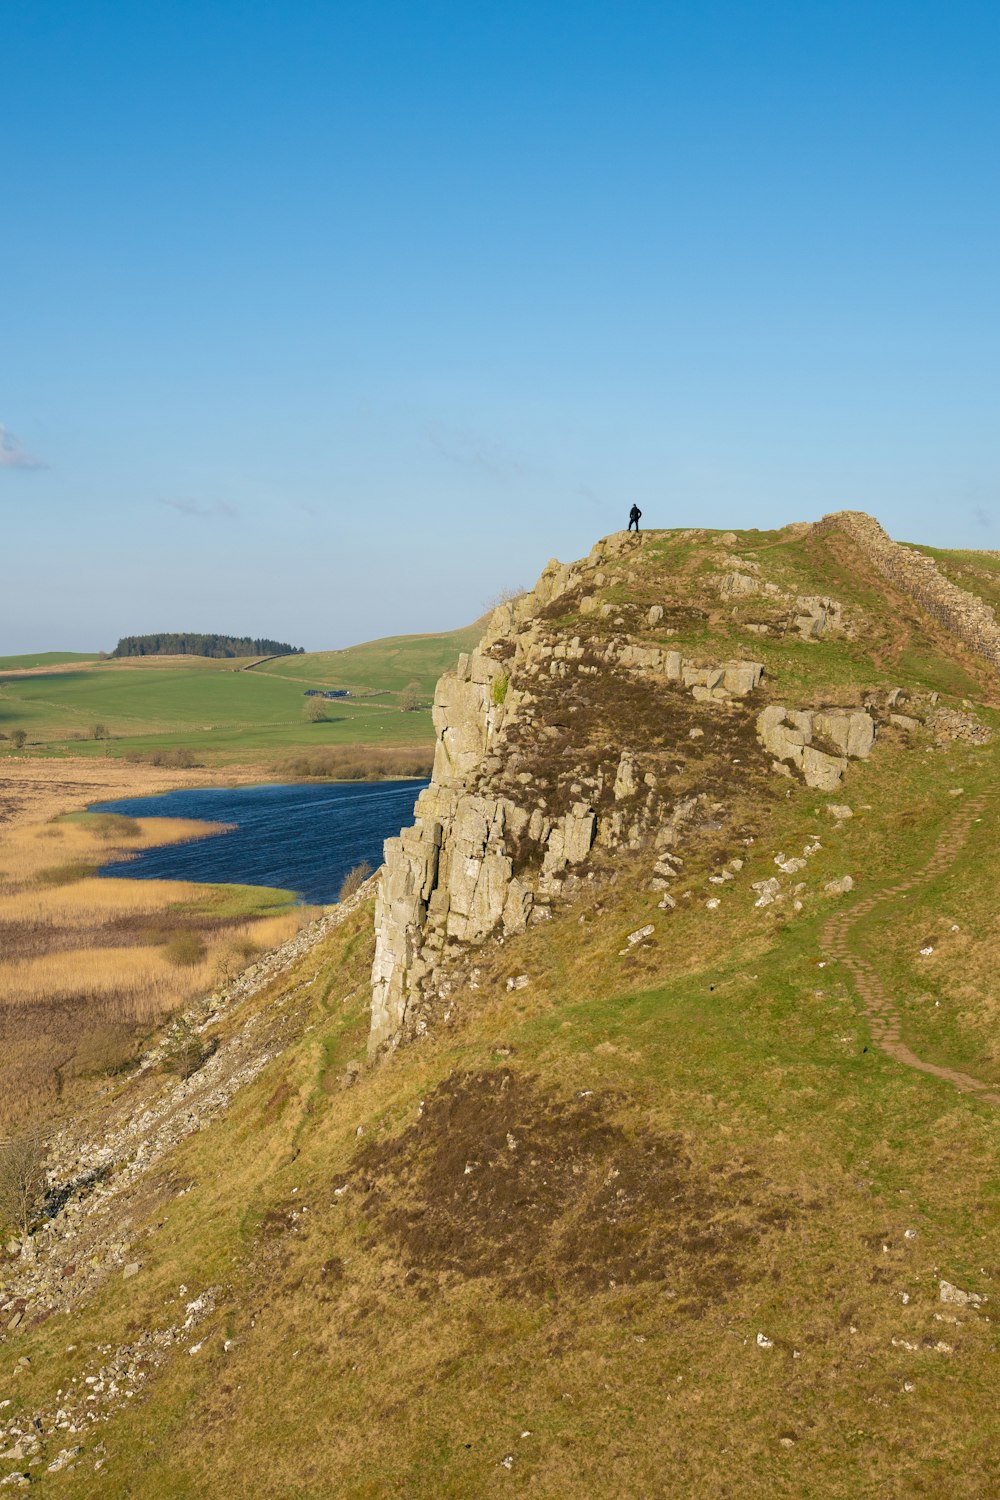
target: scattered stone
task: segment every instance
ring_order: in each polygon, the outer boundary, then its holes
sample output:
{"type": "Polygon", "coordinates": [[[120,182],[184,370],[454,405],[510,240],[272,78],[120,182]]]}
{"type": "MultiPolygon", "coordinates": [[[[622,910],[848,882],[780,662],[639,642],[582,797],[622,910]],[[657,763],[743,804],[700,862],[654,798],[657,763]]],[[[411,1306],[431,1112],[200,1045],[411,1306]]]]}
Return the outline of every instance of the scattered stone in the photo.
{"type": "Polygon", "coordinates": [[[843,605],[830,598],[818,596],[797,596],[796,605],[801,612],[793,621],[801,638],[805,640],[818,640],[830,635],[839,635],[844,631],[843,605]]]}
{"type": "Polygon", "coordinates": [[[780,883],[776,877],[771,877],[766,880],[752,883],[752,889],[758,892],[758,898],[755,903],[755,907],[764,907],[774,902],[780,894],[781,890],[780,883]]]}
{"type": "Polygon", "coordinates": [[[848,874],[828,882],[824,886],[824,891],[830,895],[839,895],[846,894],[854,888],[854,882],[852,877],[848,874]]]}
{"type": "Polygon", "coordinates": [[[758,1332],[756,1336],[756,1346],[762,1349],[772,1349],[774,1346],[773,1341],[762,1332],[758,1332]]]}
{"type": "Polygon", "coordinates": [[[977,1293],[964,1291],[954,1284],[942,1279],[939,1283],[939,1293],[941,1302],[955,1305],[976,1307],[982,1305],[987,1299],[977,1293]]]}
{"type": "Polygon", "coordinates": [[[522,974],[517,976],[513,976],[507,979],[506,986],[507,991],[518,991],[527,988],[530,982],[528,974],[522,974]]]}
{"type": "Polygon", "coordinates": [[[890,723],[902,730],[910,733],[914,732],[922,727],[921,722],[917,719],[910,716],[895,713],[890,714],[890,723]]]}
{"type": "Polygon", "coordinates": [[[835,819],[839,822],[844,821],[853,817],[853,811],[847,804],[827,804],[827,812],[835,819]]]}
{"type": "Polygon", "coordinates": [[[122,1273],[124,1279],[130,1279],[137,1275],[141,1267],[139,1262],[132,1262],[125,1266],[122,1273]]]}
{"type": "Polygon", "coordinates": [[[53,1473],[58,1472],[70,1465],[80,1454],[82,1450],[81,1446],[77,1445],[70,1448],[63,1449],[47,1467],[47,1472],[53,1473]]]}
{"type": "Polygon", "coordinates": [[[653,935],[655,929],[654,924],[648,924],[628,935],[626,942],[627,946],[621,952],[628,952],[629,948],[634,946],[640,942],[653,935]]]}

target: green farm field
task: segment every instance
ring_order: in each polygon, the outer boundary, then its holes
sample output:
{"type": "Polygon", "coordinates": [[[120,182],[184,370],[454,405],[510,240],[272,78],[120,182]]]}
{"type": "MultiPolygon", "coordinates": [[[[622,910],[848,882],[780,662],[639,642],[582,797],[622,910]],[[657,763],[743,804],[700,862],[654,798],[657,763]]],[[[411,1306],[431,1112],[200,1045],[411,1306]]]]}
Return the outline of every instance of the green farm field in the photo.
{"type": "Polygon", "coordinates": [[[99,653],[46,652],[23,655],[0,656],[0,672],[22,671],[66,664],[92,662],[97,660],[99,653]]]}
{"type": "Polygon", "coordinates": [[[272,763],[297,751],[321,751],[353,746],[429,746],[433,738],[429,706],[437,677],[477,641],[482,627],[474,625],[451,633],[387,638],[346,649],[265,661],[179,657],[96,661],[82,656],[78,665],[69,654],[0,659],[0,754],[17,753],[12,734],[21,729],[26,736],[23,753],[50,755],[149,756],[159,752],[188,751],[199,764],[272,763]],[[346,688],[355,696],[325,704],[326,720],[314,724],[307,719],[307,688],[346,688]],[[421,702],[417,709],[401,713],[400,694],[413,684],[421,702]],[[96,725],[106,732],[95,738],[96,725]]]}

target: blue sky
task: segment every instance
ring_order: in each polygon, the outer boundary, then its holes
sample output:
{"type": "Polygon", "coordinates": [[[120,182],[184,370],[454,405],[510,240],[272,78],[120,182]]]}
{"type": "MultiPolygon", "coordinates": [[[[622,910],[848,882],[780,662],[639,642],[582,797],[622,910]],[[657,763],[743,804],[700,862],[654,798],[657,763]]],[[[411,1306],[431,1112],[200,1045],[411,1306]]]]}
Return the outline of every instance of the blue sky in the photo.
{"type": "Polygon", "coordinates": [[[398,631],[446,628],[473,618],[498,589],[533,581],[549,556],[578,557],[639,503],[649,525],[776,525],[845,507],[870,509],[896,537],[960,546],[1000,548],[1000,96],[1000,7],[994,4],[832,0],[592,3],[192,0],[143,4],[22,0],[4,9],[0,133],[4,163],[0,216],[0,651],[110,647],[121,633],[186,628],[269,634],[317,649],[398,631]]]}

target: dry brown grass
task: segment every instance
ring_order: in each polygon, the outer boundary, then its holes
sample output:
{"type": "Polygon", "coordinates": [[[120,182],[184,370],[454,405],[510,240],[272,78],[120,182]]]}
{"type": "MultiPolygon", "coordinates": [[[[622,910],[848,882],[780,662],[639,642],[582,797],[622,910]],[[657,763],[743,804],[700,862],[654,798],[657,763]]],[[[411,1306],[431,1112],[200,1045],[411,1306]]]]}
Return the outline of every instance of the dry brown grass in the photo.
{"type": "Polygon", "coordinates": [[[223,831],[225,825],[204,823],[192,819],[138,819],[139,834],[117,840],[109,839],[88,823],[60,822],[14,827],[0,844],[0,894],[7,894],[45,876],[46,872],[79,865],[95,867],[112,859],[132,854],[147,848],[207,837],[223,831]]]}
{"type": "Polygon", "coordinates": [[[289,939],[311,912],[300,907],[257,918],[214,912],[203,887],[183,882],[96,878],[92,871],[110,858],[160,844],[207,836],[221,827],[182,819],[163,819],[66,821],[64,815],[97,799],[162,790],[179,778],[142,768],[74,763],[68,775],[66,762],[7,764],[0,792],[0,1131],[50,1118],[79,1091],[85,1078],[112,1074],[130,1065],[154,1027],[195,997],[240,971],[256,954],[289,939]],[[180,939],[197,955],[195,962],[179,964],[171,958],[170,944],[180,939]]]}

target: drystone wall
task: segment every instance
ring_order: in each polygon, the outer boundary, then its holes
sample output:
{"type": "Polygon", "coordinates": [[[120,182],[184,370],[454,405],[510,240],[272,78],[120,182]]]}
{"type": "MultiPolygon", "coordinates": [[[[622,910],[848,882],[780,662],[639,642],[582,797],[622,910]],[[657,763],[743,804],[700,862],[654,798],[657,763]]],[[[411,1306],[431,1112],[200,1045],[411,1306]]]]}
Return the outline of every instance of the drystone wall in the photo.
{"type": "Polygon", "coordinates": [[[825,516],[818,525],[822,528],[843,530],[853,540],[866,558],[888,582],[908,596],[974,652],[1000,670],[1000,629],[993,610],[980,598],[956,585],[943,575],[932,558],[893,541],[875,519],[863,512],[844,511],[825,516]]]}
{"type": "MultiPolygon", "coordinates": [[[[621,533],[599,542],[587,559],[572,565],[549,564],[533,592],[494,611],[481,645],[438,683],[433,711],[437,740],[432,781],[416,800],[414,825],[386,842],[376,910],[376,951],[372,975],[372,1052],[396,1041],[404,1030],[419,1030],[420,997],[435,984],[442,959],[495,933],[510,934],[551,916],[551,907],[596,851],[635,848],[657,837],[663,847],[702,806],[698,798],[674,796],[649,747],[682,702],[717,714],[755,692],[764,668],[756,661],[697,662],[656,643],[614,633],[616,608],[595,607],[596,592],[608,580],[601,566],[643,546],[639,539],[621,533]],[[577,613],[606,623],[604,631],[571,636],[552,621],[552,605],[571,592],[577,613]],[[605,733],[589,740],[585,728],[602,716],[605,733]]],[[[643,617],[642,625],[658,629],[664,609],[654,604],[643,617]]]]}

